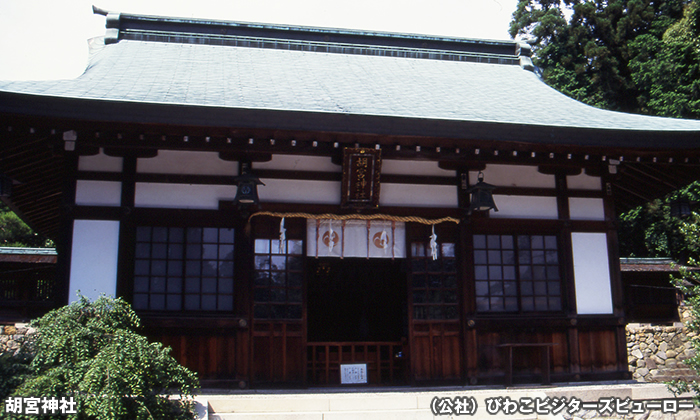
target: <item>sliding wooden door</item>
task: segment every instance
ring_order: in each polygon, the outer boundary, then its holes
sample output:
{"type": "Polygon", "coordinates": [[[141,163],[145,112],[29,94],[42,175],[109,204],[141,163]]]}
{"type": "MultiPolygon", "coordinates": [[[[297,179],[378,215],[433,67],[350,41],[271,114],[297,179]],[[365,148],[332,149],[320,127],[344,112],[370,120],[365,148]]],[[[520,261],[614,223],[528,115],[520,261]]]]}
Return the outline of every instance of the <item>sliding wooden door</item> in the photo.
{"type": "Polygon", "coordinates": [[[291,384],[302,384],[305,380],[305,364],[306,342],[304,294],[304,224],[300,223],[303,219],[286,221],[286,238],[280,242],[279,229],[280,219],[261,217],[255,219],[253,230],[252,310],[253,315],[252,336],[252,361],[253,381],[259,385],[280,383],[291,384]]]}
{"type": "Polygon", "coordinates": [[[432,226],[414,225],[407,227],[409,267],[409,297],[410,343],[411,375],[413,382],[432,381],[456,381],[461,379],[463,366],[461,344],[461,312],[459,295],[461,291],[457,267],[457,246],[458,230],[454,224],[445,224],[435,227],[436,241],[431,247],[432,226]]]}

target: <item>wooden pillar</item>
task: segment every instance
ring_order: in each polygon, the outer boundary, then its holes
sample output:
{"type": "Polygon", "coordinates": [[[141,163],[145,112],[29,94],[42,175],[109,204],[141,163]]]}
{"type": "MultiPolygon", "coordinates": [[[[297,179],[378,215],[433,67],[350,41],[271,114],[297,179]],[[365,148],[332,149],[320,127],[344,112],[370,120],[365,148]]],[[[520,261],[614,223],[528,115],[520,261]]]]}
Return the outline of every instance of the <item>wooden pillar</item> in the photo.
{"type": "Polygon", "coordinates": [[[621,372],[628,370],[628,357],[627,353],[625,300],[624,291],[621,278],[619,247],[617,218],[614,203],[614,194],[612,186],[612,179],[617,174],[607,174],[602,178],[604,190],[604,204],[605,218],[607,226],[607,242],[609,259],[613,312],[618,321],[618,327],[616,330],[617,370],[621,372]]]}
{"type": "Polygon", "coordinates": [[[127,153],[123,157],[121,180],[121,204],[119,216],[119,250],[117,276],[117,296],[122,297],[130,302],[132,301],[133,281],[133,267],[135,247],[135,227],[133,214],[135,206],[135,185],[137,158],[135,154],[131,153],[127,153]]]}
{"type": "MultiPolygon", "coordinates": [[[[64,154],[64,172],[59,221],[59,231],[56,243],[57,253],[56,278],[56,286],[54,290],[56,294],[55,306],[62,306],[67,304],[72,297],[68,296],[70,288],[71,256],[72,252],[73,224],[75,217],[74,213],[75,205],[76,183],[76,173],[78,169],[78,162],[79,156],[73,151],[66,151],[64,154]]],[[[56,139],[56,141],[63,148],[63,139],[56,139]]]]}
{"type": "Polygon", "coordinates": [[[580,355],[577,318],[576,297],[574,283],[574,278],[572,244],[571,238],[572,232],[572,227],[570,217],[569,195],[566,171],[560,171],[555,174],[556,190],[559,219],[562,223],[560,238],[560,245],[562,262],[565,268],[565,281],[562,285],[564,289],[563,296],[565,300],[566,315],[569,319],[569,326],[566,331],[569,363],[569,373],[575,376],[580,375],[580,355]]]}

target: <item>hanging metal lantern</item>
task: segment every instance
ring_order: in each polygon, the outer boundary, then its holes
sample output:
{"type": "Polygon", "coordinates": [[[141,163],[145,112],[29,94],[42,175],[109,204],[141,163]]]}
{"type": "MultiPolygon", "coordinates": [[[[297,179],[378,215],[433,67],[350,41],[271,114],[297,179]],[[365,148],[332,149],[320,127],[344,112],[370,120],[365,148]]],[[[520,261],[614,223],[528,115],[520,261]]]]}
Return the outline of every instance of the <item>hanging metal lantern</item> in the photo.
{"type": "Polygon", "coordinates": [[[471,194],[471,199],[468,211],[468,214],[472,214],[475,211],[488,211],[492,209],[498,212],[498,209],[494,201],[492,191],[497,187],[483,182],[484,176],[483,172],[480,171],[477,176],[478,182],[466,191],[471,194]]]}
{"type": "Polygon", "coordinates": [[[239,175],[234,178],[234,182],[237,187],[237,191],[234,200],[234,204],[241,208],[247,208],[251,206],[255,206],[259,204],[259,199],[257,189],[257,185],[265,185],[259,178],[251,173],[251,166],[250,162],[240,162],[239,171],[239,175]]]}

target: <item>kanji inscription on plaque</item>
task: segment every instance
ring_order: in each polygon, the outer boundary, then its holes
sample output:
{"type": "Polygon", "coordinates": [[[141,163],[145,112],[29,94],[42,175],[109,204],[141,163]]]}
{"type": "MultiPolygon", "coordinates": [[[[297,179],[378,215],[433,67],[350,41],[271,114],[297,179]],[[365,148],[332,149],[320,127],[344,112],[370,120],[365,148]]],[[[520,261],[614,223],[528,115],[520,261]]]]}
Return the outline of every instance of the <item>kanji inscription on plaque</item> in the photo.
{"type": "Polygon", "coordinates": [[[381,150],[377,149],[361,148],[344,148],[343,165],[342,196],[341,205],[345,207],[365,208],[366,207],[377,207],[379,203],[380,180],[381,164],[381,150]]]}

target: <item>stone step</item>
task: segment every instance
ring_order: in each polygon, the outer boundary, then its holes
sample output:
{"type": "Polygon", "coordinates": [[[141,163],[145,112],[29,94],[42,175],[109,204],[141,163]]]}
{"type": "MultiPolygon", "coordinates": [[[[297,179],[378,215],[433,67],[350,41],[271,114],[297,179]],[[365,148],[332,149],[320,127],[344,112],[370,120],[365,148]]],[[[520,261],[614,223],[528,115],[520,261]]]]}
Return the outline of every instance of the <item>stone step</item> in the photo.
{"type": "Polygon", "coordinates": [[[700,376],[693,370],[689,368],[673,368],[669,369],[661,369],[651,377],[654,382],[665,382],[674,380],[682,378],[687,381],[696,380],[700,380],[700,376]]]}
{"type": "MultiPolygon", "coordinates": [[[[477,403],[476,414],[463,416],[473,419],[494,419],[486,410],[486,399],[504,397],[516,400],[527,397],[545,399],[546,395],[542,390],[525,388],[523,389],[510,389],[452,390],[438,389],[431,391],[369,392],[295,393],[277,393],[230,395],[213,395],[207,396],[210,420],[229,420],[242,419],[265,420],[281,419],[296,420],[306,419],[317,420],[431,420],[443,418],[450,419],[450,415],[434,416],[431,407],[435,397],[442,399],[468,398],[477,403]]],[[[537,414],[524,414],[516,413],[505,416],[510,420],[559,419],[558,416],[537,416],[537,414]]],[[[455,413],[451,418],[464,417],[455,413]]]]}
{"type": "Polygon", "coordinates": [[[258,420],[432,420],[435,418],[430,410],[381,410],[377,411],[328,412],[305,412],[283,413],[236,413],[216,414],[210,415],[209,420],[239,420],[243,419],[258,420]]]}
{"type": "MultiPolygon", "coordinates": [[[[374,411],[330,412],[295,412],[291,413],[287,412],[279,413],[237,413],[209,414],[209,420],[325,420],[426,420],[453,419],[463,417],[475,420],[493,420],[498,417],[484,412],[478,413],[473,416],[434,416],[430,410],[376,410],[374,411]]],[[[536,420],[540,419],[563,420],[563,416],[542,416],[538,417],[535,413],[530,415],[514,415],[504,416],[504,418],[518,420],[536,420]]]]}
{"type": "MultiPolygon", "coordinates": [[[[613,382],[608,384],[593,383],[563,384],[559,386],[539,386],[532,388],[516,387],[507,389],[480,387],[458,388],[417,388],[375,389],[312,389],[300,391],[275,391],[207,392],[201,396],[203,405],[207,409],[200,419],[219,420],[307,420],[432,420],[464,418],[491,420],[495,418],[506,418],[510,420],[563,420],[563,414],[552,415],[522,414],[490,414],[486,408],[486,399],[507,397],[514,402],[525,398],[536,399],[557,398],[576,399],[583,402],[596,402],[602,399],[617,398],[621,400],[629,398],[635,401],[658,400],[675,397],[660,383],[613,382]],[[473,399],[478,406],[475,415],[433,415],[431,405],[435,397],[442,399],[473,399]]],[[[681,398],[691,398],[690,394],[681,398]]]]}

